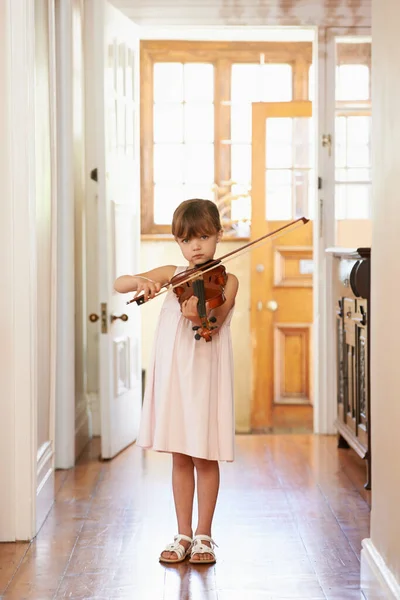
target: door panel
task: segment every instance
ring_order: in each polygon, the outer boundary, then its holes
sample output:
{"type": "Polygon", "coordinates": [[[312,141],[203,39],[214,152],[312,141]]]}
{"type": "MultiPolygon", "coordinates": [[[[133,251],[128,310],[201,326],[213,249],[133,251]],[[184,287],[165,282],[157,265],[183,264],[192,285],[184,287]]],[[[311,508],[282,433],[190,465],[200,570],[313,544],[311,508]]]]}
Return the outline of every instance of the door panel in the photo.
{"type": "MultiPolygon", "coordinates": [[[[252,252],[251,267],[251,322],[253,346],[253,385],[252,426],[254,430],[302,429],[312,430],[312,407],[311,364],[313,269],[312,224],[308,222],[282,233],[252,252]]],[[[310,216],[309,200],[312,196],[313,168],[313,139],[311,125],[311,102],[301,101],[282,103],[253,103],[252,184],[252,240],[280,228],[301,216],[310,216]]]]}
{"type": "Polygon", "coordinates": [[[97,206],[97,293],[97,308],[100,318],[97,322],[99,338],[98,372],[102,444],[101,451],[103,458],[111,458],[136,439],[140,419],[141,401],[140,311],[131,311],[127,316],[125,297],[113,291],[113,282],[120,274],[139,272],[140,212],[139,173],[139,45],[138,28],[110,4],[101,0],[89,0],[86,5],[89,54],[92,70],[93,115],[87,115],[96,124],[91,131],[92,163],[89,167],[96,182],[97,206]]]}

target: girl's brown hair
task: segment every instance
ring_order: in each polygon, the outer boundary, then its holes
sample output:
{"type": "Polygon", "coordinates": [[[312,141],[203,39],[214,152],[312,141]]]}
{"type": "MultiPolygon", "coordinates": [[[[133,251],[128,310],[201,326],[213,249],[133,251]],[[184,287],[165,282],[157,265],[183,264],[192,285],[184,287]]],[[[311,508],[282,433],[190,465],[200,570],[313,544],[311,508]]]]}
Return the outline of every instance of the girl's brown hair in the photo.
{"type": "Polygon", "coordinates": [[[173,215],[172,226],[172,233],[175,238],[191,238],[203,235],[214,235],[222,229],[219,212],[215,203],[209,200],[197,199],[191,199],[183,202],[177,207],[173,215]]]}

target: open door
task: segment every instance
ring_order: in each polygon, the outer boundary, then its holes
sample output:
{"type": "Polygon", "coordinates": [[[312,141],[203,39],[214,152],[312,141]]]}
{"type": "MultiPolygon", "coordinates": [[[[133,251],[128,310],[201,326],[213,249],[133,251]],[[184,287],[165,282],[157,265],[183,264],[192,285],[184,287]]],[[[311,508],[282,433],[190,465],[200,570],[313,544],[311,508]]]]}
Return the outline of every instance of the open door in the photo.
{"type": "MultiPolygon", "coordinates": [[[[313,243],[312,222],[272,240],[252,252],[251,289],[251,323],[253,347],[253,378],[252,429],[262,431],[293,430],[313,430],[311,354],[313,307],[313,243]]],[[[313,152],[314,142],[311,125],[312,105],[309,101],[254,103],[252,126],[252,239],[265,235],[302,216],[310,217],[310,200],[313,196],[313,152]]]]}
{"type": "Polygon", "coordinates": [[[85,5],[85,27],[87,72],[86,85],[87,167],[91,179],[89,190],[96,198],[97,222],[89,225],[90,234],[96,249],[96,264],[87,266],[96,270],[96,290],[97,302],[96,311],[88,315],[92,328],[97,328],[98,355],[91,360],[98,360],[98,386],[100,403],[101,441],[102,458],[111,458],[136,439],[141,411],[141,368],[140,311],[126,311],[125,297],[113,292],[113,283],[116,277],[124,273],[139,272],[140,214],[139,171],[139,40],[138,29],[132,22],[104,0],[88,0],[85,5]]]}

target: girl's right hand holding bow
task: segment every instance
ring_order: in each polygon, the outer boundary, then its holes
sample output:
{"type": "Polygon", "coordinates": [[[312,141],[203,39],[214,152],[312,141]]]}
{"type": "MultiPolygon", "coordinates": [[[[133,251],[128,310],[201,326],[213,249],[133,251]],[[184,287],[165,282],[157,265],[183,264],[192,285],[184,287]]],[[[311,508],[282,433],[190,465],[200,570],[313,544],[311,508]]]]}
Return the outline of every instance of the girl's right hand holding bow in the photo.
{"type": "Polygon", "coordinates": [[[142,274],[130,275],[123,275],[117,278],[114,284],[114,289],[120,293],[124,293],[135,292],[134,299],[143,294],[145,301],[155,297],[163,285],[165,285],[174,274],[176,267],[168,265],[168,266],[157,268],[142,274]]]}
{"type": "Polygon", "coordinates": [[[135,282],[137,286],[136,288],[136,292],[133,298],[137,298],[139,295],[143,295],[145,303],[149,299],[153,298],[159,292],[161,288],[161,284],[145,277],[141,276],[134,276],[135,282]]]}

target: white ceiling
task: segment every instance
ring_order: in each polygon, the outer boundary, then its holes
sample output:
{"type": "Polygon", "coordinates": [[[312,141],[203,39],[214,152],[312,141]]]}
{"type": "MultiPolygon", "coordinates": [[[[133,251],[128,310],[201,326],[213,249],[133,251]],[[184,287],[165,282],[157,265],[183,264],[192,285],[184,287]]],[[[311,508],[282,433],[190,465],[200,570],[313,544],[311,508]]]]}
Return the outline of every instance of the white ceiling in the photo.
{"type": "Polygon", "coordinates": [[[337,26],[349,27],[362,26],[370,27],[371,19],[371,0],[177,0],[173,2],[169,0],[110,0],[113,4],[138,24],[144,26],[194,26],[199,27],[214,26],[337,26]]]}

